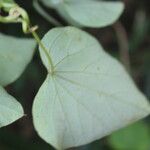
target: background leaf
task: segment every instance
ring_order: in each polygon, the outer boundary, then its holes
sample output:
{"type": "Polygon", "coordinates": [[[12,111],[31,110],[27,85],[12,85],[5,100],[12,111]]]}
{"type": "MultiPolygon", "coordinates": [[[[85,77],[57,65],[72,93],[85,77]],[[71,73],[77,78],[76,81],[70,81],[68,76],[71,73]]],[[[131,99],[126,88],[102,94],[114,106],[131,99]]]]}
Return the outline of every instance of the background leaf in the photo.
{"type": "Polygon", "coordinates": [[[36,44],[34,40],[30,39],[25,39],[17,38],[9,36],[2,34],[0,34],[0,85],[6,86],[7,85],[13,82],[21,75],[28,64],[31,60],[34,52],[35,46],[36,44]]]}
{"type": "Polygon", "coordinates": [[[57,1],[56,1],[46,0],[42,1],[45,5],[56,9],[59,13],[61,15],[70,23],[76,26],[76,25],[90,27],[102,27],[107,26],[112,24],[119,18],[123,11],[124,7],[123,3],[121,2],[108,2],[92,0],[71,0],[57,1]]]}
{"type": "Polygon", "coordinates": [[[150,141],[149,143],[150,136],[149,131],[150,133],[148,126],[143,122],[138,122],[134,124],[121,130],[116,132],[110,136],[108,140],[110,144],[114,149],[121,150],[149,150],[150,148],[150,141]]]}
{"type": "Polygon", "coordinates": [[[20,118],[24,115],[22,105],[21,107],[20,103],[17,102],[13,97],[6,93],[6,92],[0,85],[0,127],[6,126],[7,125],[15,121],[20,118]]]}

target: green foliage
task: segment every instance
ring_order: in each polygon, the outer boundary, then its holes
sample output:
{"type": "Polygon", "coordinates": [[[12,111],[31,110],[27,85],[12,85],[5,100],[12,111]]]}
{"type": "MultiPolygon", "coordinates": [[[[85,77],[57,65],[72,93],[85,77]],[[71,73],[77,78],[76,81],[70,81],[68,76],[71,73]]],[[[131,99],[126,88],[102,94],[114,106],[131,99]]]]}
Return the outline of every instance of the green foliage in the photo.
{"type": "MultiPolygon", "coordinates": [[[[2,12],[0,15],[0,23],[22,23],[22,31],[26,34],[30,32],[39,45],[41,59],[47,70],[47,76],[35,98],[32,111],[34,126],[41,138],[54,147],[59,150],[86,144],[110,134],[110,133],[147,116],[150,112],[150,105],[145,97],[136,87],[131,78],[127,73],[123,66],[116,60],[107,54],[97,40],[86,32],[74,27],[68,27],[54,28],[47,33],[41,41],[36,31],[37,26],[31,27],[29,18],[27,12],[12,0],[0,0],[0,8],[2,12]]],[[[2,86],[6,86],[19,78],[31,60],[34,52],[35,42],[33,39],[22,39],[2,34],[0,34],[0,127],[8,125],[23,116],[23,108],[16,100],[5,91],[2,86]]],[[[91,0],[40,0],[44,5],[56,10],[59,14],[71,24],[80,27],[103,27],[114,23],[120,16],[124,8],[123,2],[114,2],[91,0]]],[[[129,150],[131,149],[144,150],[149,147],[147,139],[149,138],[147,134],[148,130],[144,124],[138,124],[123,130],[111,136],[109,140],[113,148],[129,150]],[[137,136],[137,130],[140,130],[140,136],[137,140],[140,146],[135,147],[135,140],[128,137],[137,136]],[[118,143],[118,139],[124,139],[118,143]],[[130,142],[130,145],[125,144],[130,142]]],[[[60,25],[60,23],[51,16],[48,16],[39,3],[35,0],[35,6],[42,15],[54,24],[60,25]]],[[[141,25],[137,29],[142,28],[141,25]]],[[[141,33],[140,36],[145,34],[141,33]]]]}
{"type": "Polygon", "coordinates": [[[6,6],[5,7],[7,6],[7,8],[11,8],[12,6],[16,5],[14,1],[15,0],[0,0],[0,7],[6,6]]]}
{"type": "MultiPolygon", "coordinates": [[[[33,55],[34,50],[35,46],[35,42],[34,40],[26,39],[22,39],[9,36],[2,34],[0,34],[0,85],[5,86],[15,81],[22,73],[26,67],[29,62],[30,62],[33,55]]],[[[19,103],[11,96],[6,93],[4,89],[0,86],[0,127],[5,126],[9,124],[22,117],[23,115],[23,109],[19,103]]]]}
{"type": "Polygon", "coordinates": [[[35,46],[35,41],[31,39],[27,39],[17,38],[9,36],[2,34],[0,34],[0,73],[0,85],[5,86],[15,81],[23,72],[27,65],[31,60],[32,58],[35,46]]]}
{"type": "Polygon", "coordinates": [[[150,132],[148,126],[143,122],[139,122],[137,123],[136,123],[119,131],[118,131],[110,136],[109,138],[109,142],[111,146],[115,149],[120,150],[149,150],[150,146],[150,132]]]}
{"type": "MultiPolygon", "coordinates": [[[[2,8],[7,12],[9,12],[12,7],[16,7],[16,5],[14,1],[12,0],[0,0],[0,10],[2,8]]],[[[0,16],[0,21],[1,19],[1,14],[0,16]]]]}
{"type": "Polygon", "coordinates": [[[0,85],[0,127],[6,126],[7,125],[15,121],[20,118],[24,115],[22,106],[16,101],[13,97],[6,93],[6,92],[0,85]]]}
{"type": "Polygon", "coordinates": [[[41,0],[45,5],[46,6],[51,7],[57,10],[61,16],[62,16],[70,23],[74,25],[84,26],[91,27],[103,27],[109,25],[113,23],[119,18],[123,11],[124,6],[123,3],[119,2],[106,2],[94,0],[54,0],[56,1],[50,0],[41,0]]]}
{"type": "Polygon", "coordinates": [[[123,68],[121,64],[105,52],[95,38],[86,33],[85,32],[73,27],[67,27],[65,28],[56,28],[49,31],[44,37],[42,41],[49,54],[51,56],[54,68],[51,71],[51,66],[47,57],[41,48],[40,49],[42,60],[49,72],[45,81],[39,91],[35,99],[33,107],[33,113],[34,125],[37,131],[42,138],[59,150],[82,145],[98,139],[109,134],[113,131],[118,129],[133,122],[146,116],[150,113],[150,107],[146,99],[137,89],[129,76],[123,68]]]}

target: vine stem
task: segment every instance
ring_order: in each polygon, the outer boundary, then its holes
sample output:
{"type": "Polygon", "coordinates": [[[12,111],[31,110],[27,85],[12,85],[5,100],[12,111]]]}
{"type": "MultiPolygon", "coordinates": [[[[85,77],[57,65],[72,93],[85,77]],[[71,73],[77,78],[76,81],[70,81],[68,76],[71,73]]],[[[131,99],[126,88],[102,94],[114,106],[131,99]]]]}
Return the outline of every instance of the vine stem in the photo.
{"type": "Polygon", "coordinates": [[[131,73],[130,62],[129,47],[127,34],[125,29],[123,25],[119,22],[117,22],[113,27],[116,33],[116,36],[118,41],[120,52],[119,50],[120,54],[120,57],[122,62],[129,73],[131,73]]]}
{"type": "Polygon", "coordinates": [[[14,1],[12,5],[9,1],[8,4],[10,4],[10,6],[9,10],[7,11],[4,9],[8,9],[5,5],[6,5],[5,1],[2,1],[1,3],[1,0],[0,1],[0,6],[1,4],[0,8],[1,8],[8,13],[8,16],[1,16],[0,14],[0,22],[7,23],[18,23],[18,22],[22,23],[22,27],[23,31],[25,34],[30,33],[31,33],[34,38],[41,48],[45,54],[47,58],[50,65],[50,71],[48,68],[49,73],[53,74],[54,72],[54,67],[51,56],[49,52],[42,42],[37,33],[36,32],[36,28],[38,27],[34,26],[36,27],[30,27],[31,25],[30,26],[30,21],[29,16],[25,9],[24,9],[18,5],[17,5],[14,1]]]}
{"type": "Polygon", "coordinates": [[[44,52],[48,60],[51,67],[51,69],[50,73],[52,74],[54,71],[54,67],[51,56],[50,55],[48,52],[47,48],[44,46],[39,37],[37,33],[35,32],[37,31],[31,31],[31,35],[32,34],[34,38],[37,42],[44,52]]]}

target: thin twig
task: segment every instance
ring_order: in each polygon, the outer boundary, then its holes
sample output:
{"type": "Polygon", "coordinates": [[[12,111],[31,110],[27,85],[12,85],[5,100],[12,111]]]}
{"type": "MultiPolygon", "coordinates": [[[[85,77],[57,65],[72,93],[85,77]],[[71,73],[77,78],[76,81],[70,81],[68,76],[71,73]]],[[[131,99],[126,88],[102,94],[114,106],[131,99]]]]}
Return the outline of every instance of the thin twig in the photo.
{"type": "Polygon", "coordinates": [[[32,31],[31,34],[32,34],[34,38],[37,42],[45,54],[49,62],[51,68],[50,69],[49,71],[48,69],[49,73],[53,74],[54,68],[53,62],[51,56],[48,51],[47,49],[42,42],[39,37],[37,33],[35,32],[37,31],[32,31]]]}
{"type": "Polygon", "coordinates": [[[117,22],[117,23],[113,25],[113,27],[115,31],[118,43],[119,50],[120,56],[120,58],[123,64],[126,68],[129,73],[130,73],[130,61],[129,50],[129,46],[128,37],[125,29],[123,25],[119,22],[117,22]]]}

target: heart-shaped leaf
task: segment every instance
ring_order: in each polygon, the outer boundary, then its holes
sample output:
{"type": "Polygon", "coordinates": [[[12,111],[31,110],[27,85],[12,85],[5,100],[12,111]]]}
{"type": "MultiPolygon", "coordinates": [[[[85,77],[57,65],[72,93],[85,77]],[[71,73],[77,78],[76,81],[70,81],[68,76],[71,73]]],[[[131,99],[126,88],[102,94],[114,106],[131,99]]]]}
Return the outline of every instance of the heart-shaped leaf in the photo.
{"type": "Polygon", "coordinates": [[[16,80],[23,72],[29,62],[30,62],[33,55],[34,49],[36,44],[34,40],[30,39],[26,39],[18,38],[13,37],[2,34],[0,34],[0,85],[5,86],[8,84],[9,84],[16,80]]]}
{"type": "Polygon", "coordinates": [[[146,116],[150,113],[150,106],[145,97],[136,87],[132,80],[126,72],[122,65],[116,60],[104,52],[97,40],[85,32],[73,27],[68,27],[64,28],[55,28],[46,34],[42,41],[47,49],[52,59],[54,70],[51,71],[51,66],[44,52],[40,49],[41,56],[44,64],[49,72],[45,81],[41,87],[35,99],[33,107],[33,115],[34,125],[37,131],[42,138],[59,150],[80,145],[86,144],[103,137],[118,129],[146,116]]]}
{"type": "Polygon", "coordinates": [[[119,18],[123,11],[124,7],[123,3],[121,2],[111,2],[92,0],[50,0],[41,0],[45,5],[46,6],[54,8],[70,23],[74,25],[78,25],[90,27],[103,27],[112,24],[119,18]]]}
{"type": "Polygon", "coordinates": [[[7,93],[0,85],[0,127],[6,126],[6,125],[10,124],[20,118],[24,115],[22,106],[14,99],[16,98],[14,98],[8,94],[7,93]]]}

